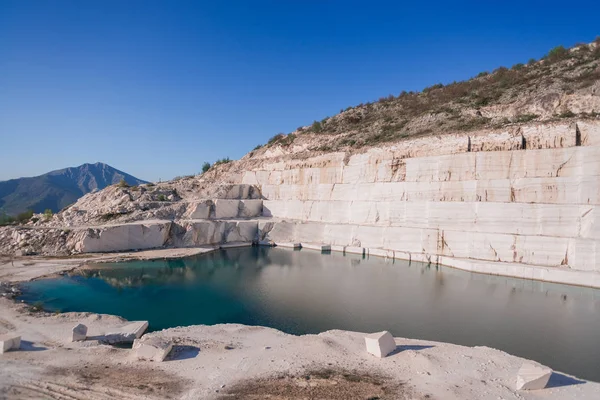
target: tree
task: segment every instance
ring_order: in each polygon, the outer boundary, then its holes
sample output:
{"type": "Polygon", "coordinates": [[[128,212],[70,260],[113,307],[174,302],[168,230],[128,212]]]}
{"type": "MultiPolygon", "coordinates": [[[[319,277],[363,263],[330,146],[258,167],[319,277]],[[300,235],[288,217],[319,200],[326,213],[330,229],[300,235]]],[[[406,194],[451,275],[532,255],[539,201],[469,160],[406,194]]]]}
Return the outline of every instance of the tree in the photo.
{"type": "Polygon", "coordinates": [[[211,164],[208,162],[204,162],[202,166],[202,173],[206,173],[211,167],[211,164]]]}
{"type": "Polygon", "coordinates": [[[50,209],[46,209],[43,214],[44,214],[44,218],[47,220],[51,219],[53,215],[53,211],[50,209]]]}

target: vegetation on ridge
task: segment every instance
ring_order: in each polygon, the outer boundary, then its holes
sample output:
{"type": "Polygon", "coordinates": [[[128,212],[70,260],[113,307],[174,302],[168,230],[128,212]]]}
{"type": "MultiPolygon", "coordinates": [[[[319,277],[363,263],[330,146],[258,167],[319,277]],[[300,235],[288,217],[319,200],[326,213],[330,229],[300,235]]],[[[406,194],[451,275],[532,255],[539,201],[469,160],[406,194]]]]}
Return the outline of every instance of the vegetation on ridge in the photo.
{"type": "MultiPolygon", "coordinates": [[[[569,110],[552,114],[533,112],[526,103],[536,101],[544,111],[551,109],[560,96],[583,92],[600,81],[600,36],[591,45],[581,44],[569,49],[562,46],[554,47],[539,62],[531,58],[527,64],[519,63],[510,68],[500,67],[490,73],[484,71],[471,79],[446,85],[440,83],[424,88],[422,92],[402,92],[397,96],[391,94],[376,101],[346,108],[336,115],[313,123],[287,135],[280,133],[271,138],[265,146],[288,146],[306,133],[323,137],[319,145],[311,150],[331,151],[343,148],[355,148],[414,137],[485,128],[498,128],[511,123],[522,123],[532,121],[575,117],[600,117],[600,110],[594,110],[590,113],[576,114],[569,110]],[[497,107],[514,107],[523,112],[507,113],[497,107]]],[[[263,146],[258,146],[253,150],[258,150],[263,146]]]]}

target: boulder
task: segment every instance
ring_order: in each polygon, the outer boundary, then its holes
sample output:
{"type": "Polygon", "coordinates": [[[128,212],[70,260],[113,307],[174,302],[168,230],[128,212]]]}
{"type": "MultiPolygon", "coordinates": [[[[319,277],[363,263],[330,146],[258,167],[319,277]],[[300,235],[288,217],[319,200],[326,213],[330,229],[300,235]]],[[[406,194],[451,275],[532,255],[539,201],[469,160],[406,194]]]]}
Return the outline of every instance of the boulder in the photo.
{"type": "Polygon", "coordinates": [[[16,350],[20,348],[21,337],[17,335],[11,334],[0,335],[0,355],[10,350],[16,350]]]}
{"type": "Polygon", "coordinates": [[[162,362],[168,355],[172,348],[172,342],[166,339],[155,337],[143,337],[143,338],[134,340],[133,347],[134,355],[139,360],[148,360],[158,362],[162,362]]]}
{"type": "Polygon", "coordinates": [[[537,363],[527,361],[524,363],[518,372],[516,388],[518,390],[536,390],[545,388],[552,374],[553,370],[537,363]]]}
{"type": "Polygon", "coordinates": [[[367,352],[381,358],[385,357],[396,349],[396,344],[394,339],[392,335],[387,331],[375,333],[366,336],[365,340],[367,352]]]}
{"type": "Polygon", "coordinates": [[[79,324],[72,328],[72,335],[71,340],[72,342],[79,341],[85,341],[87,337],[87,328],[84,324],[79,324]]]}

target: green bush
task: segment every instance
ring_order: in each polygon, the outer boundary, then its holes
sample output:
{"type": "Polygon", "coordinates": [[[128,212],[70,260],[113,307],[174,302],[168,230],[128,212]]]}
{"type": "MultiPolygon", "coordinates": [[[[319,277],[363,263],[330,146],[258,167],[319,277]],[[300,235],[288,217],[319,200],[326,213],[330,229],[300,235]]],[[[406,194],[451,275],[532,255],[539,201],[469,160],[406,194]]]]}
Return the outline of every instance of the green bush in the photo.
{"type": "Polygon", "coordinates": [[[44,218],[47,220],[51,219],[53,215],[53,211],[50,209],[46,209],[43,214],[44,214],[44,218]]]}
{"type": "Polygon", "coordinates": [[[547,61],[552,63],[555,62],[562,60],[568,57],[569,55],[569,51],[565,48],[562,46],[557,46],[550,50],[548,54],[544,57],[547,61]]]}
{"type": "Polygon", "coordinates": [[[217,165],[229,163],[232,161],[229,157],[224,157],[226,158],[218,159],[219,160],[215,161],[215,165],[217,165]]]}
{"type": "Polygon", "coordinates": [[[516,122],[528,122],[535,119],[539,117],[539,115],[535,114],[522,114],[517,116],[516,116],[514,120],[516,122]]]}
{"type": "Polygon", "coordinates": [[[315,120],[311,126],[311,130],[316,133],[319,133],[323,131],[323,127],[321,122],[315,120]]]}
{"type": "Polygon", "coordinates": [[[125,180],[126,179],[122,178],[117,185],[118,187],[122,188],[126,188],[130,186],[125,180]]]}
{"type": "Polygon", "coordinates": [[[17,215],[15,219],[17,223],[25,223],[29,221],[32,217],[33,215],[33,211],[31,210],[27,210],[29,211],[26,211],[17,215]]]}
{"type": "Polygon", "coordinates": [[[206,173],[211,167],[211,164],[208,162],[204,162],[202,165],[202,173],[206,173]]]}
{"type": "Polygon", "coordinates": [[[0,210],[0,226],[2,226],[9,225],[15,222],[15,219],[12,217],[8,215],[3,211],[0,210]]]}
{"type": "Polygon", "coordinates": [[[281,139],[285,137],[285,134],[281,133],[278,133],[269,139],[267,143],[269,145],[271,145],[277,142],[281,139]]]}
{"type": "Polygon", "coordinates": [[[159,194],[158,197],[158,201],[165,201],[167,200],[164,194],[159,194]]]}

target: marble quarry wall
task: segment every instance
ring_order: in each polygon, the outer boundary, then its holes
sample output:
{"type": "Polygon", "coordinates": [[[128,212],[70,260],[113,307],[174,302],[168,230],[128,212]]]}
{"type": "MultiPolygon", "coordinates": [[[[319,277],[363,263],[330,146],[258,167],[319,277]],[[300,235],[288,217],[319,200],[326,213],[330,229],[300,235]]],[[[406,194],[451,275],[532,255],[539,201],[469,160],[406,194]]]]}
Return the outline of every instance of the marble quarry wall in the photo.
{"type": "Polygon", "coordinates": [[[376,149],[349,157],[342,153],[335,153],[303,160],[263,163],[261,168],[243,173],[240,182],[260,187],[263,198],[263,216],[272,218],[274,222],[260,222],[260,238],[281,242],[309,242],[393,251],[396,258],[439,257],[513,263],[549,267],[564,267],[584,271],[600,271],[600,208],[600,122],[579,122],[565,124],[539,125],[521,128],[519,133],[494,133],[470,137],[466,135],[432,139],[435,145],[430,147],[405,145],[376,149]]]}

